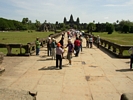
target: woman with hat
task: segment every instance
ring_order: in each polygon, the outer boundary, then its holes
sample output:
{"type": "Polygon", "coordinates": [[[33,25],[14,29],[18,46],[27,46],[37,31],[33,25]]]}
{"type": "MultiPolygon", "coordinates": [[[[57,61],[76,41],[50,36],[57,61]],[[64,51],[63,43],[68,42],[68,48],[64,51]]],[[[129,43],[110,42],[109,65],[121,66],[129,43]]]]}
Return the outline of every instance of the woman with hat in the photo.
{"type": "Polygon", "coordinates": [[[61,49],[61,44],[59,43],[57,43],[56,52],[56,68],[58,68],[58,62],[60,62],[59,68],[62,69],[62,53],[64,52],[62,48],[61,49]]]}

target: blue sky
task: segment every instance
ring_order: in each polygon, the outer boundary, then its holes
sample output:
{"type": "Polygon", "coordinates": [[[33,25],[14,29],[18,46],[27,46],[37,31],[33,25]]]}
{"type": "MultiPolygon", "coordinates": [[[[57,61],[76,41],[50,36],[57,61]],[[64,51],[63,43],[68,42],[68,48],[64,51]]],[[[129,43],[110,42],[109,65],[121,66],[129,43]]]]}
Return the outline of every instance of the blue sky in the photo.
{"type": "Polygon", "coordinates": [[[42,23],[46,20],[47,20],[47,22],[55,23],[57,21],[61,23],[62,23],[65,16],[68,21],[72,13],[74,20],[76,20],[78,16],[80,20],[80,23],[88,23],[93,22],[94,19],[96,23],[99,22],[101,23],[108,22],[112,23],[117,21],[116,20],[122,21],[120,20],[128,20],[133,21],[133,0],[0,0],[0,17],[6,18],[7,19],[11,19],[15,20],[22,21],[22,19],[27,17],[33,22],[35,22],[36,19],[42,23]]]}

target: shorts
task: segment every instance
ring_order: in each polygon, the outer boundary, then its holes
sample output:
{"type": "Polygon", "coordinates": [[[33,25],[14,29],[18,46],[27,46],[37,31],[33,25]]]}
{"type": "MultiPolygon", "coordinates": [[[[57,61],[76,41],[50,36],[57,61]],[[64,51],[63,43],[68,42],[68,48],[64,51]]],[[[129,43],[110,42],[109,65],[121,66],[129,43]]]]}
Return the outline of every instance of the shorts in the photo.
{"type": "Polygon", "coordinates": [[[72,58],[72,52],[68,52],[67,57],[68,60],[71,60],[72,58]]]}

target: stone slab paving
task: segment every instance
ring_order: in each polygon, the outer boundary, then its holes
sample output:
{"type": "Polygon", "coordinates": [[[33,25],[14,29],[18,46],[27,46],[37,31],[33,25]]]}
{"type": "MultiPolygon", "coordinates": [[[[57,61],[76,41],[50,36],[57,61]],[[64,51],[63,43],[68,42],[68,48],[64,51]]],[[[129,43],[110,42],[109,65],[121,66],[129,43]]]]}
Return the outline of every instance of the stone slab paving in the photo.
{"type": "MultiPolygon", "coordinates": [[[[37,100],[120,100],[120,97],[122,93],[133,93],[133,70],[129,70],[129,59],[119,59],[109,55],[94,46],[93,47],[92,49],[88,48],[85,48],[85,39],[83,39],[83,52],[80,52],[79,57],[74,57],[74,54],[72,60],[72,65],[70,66],[68,65],[68,61],[65,59],[63,59],[63,69],[61,70],[55,68],[55,60],[51,60],[51,57],[47,57],[47,53],[46,48],[47,47],[41,48],[40,55],[35,57],[35,53],[33,56],[27,57],[5,57],[3,61],[2,66],[4,66],[6,70],[0,77],[0,88],[5,88],[18,90],[33,91],[37,91],[37,100]]],[[[67,40],[65,37],[65,45],[67,40]]],[[[57,40],[58,41],[60,40],[60,36],[57,40]]],[[[66,51],[64,55],[66,56],[66,51]]]]}

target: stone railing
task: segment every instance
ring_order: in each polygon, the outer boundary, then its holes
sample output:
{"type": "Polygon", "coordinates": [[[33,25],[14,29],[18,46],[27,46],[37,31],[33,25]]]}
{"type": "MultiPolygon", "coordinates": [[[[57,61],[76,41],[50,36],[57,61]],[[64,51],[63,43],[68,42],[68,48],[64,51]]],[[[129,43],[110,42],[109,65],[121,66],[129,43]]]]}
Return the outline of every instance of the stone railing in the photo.
{"type": "MultiPolygon", "coordinates": [[[[130,46],[133,46],[133,45],[121,45],[114,43],[111,42],[103,39],[99,39],[101,40],[100,47],[104,48],[105,49],[116,56],[120,58],[128,58],[131,56],[128,54],[128,50],[132,47],[130,46]],[[123,53],[126,52],[126,54],[123,53]]],[[[96,37],[92,38],[94,39],[94,44],[96,44],[96,37]]]]}
{"type": "Polygon", "coordinates": [[[4,55],[1,51],[0,53],[0,74],[5,71],[5,68],[2,66],[1,65],[3,61],[4,57],[4,55]]]}
{"type": "MultiPolygon", "coordinates": [[[[16,44],[18,43],[12,44],[6,44],[0,43],[0,48],[6,48],[7,52],[7,54],[5,55],[10,56],[29,56],[33,53],[35,52],[35,48],[36,48],[35,42],[31,42],[29,43],[25,44],[27,45],[21,44],[16,44]],[[15,53],[11,50],[15,48],[16,49],[17,47],[17,49],[16,53],[15,53]],[[23,51],[25,52],[22,52],[23,51]]],[[[45,44],[46,46],[47,41],[47,38],[43,38],[38,40],[41,42],[41,43],[42,48],[45,44]]],[[[62,33],[57,33],[52,35],[51,34],[51,38],[56,38],[60,36],[61,34],[62,33]]]]}

